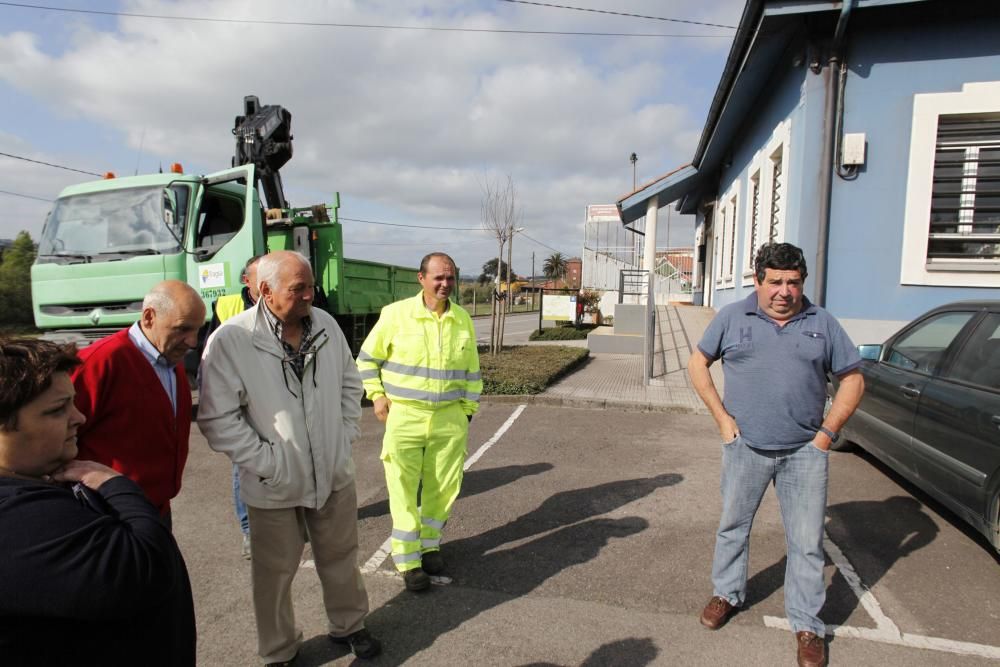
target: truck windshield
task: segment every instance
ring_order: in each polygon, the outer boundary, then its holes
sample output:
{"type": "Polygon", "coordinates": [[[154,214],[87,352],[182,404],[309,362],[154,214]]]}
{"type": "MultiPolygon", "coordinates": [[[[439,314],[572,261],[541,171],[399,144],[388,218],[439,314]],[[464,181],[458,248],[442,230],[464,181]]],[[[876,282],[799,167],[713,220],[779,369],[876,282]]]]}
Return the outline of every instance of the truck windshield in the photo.
{"type": "Polygon", "coordinates": [[[188,187],[174,185],[172,189],[177,199],[176,224],[171,231],[161,218],[163,189],[159,187],[132,188],[75,195],[58,199],[47,221],[39,245],[39,257],[55,258],[64,257],[70,260],[98,261],[102,259],[115,259],[130,255],[175,253],[181,250],[177,239],[182,238],[187,211],[188,187]]]}

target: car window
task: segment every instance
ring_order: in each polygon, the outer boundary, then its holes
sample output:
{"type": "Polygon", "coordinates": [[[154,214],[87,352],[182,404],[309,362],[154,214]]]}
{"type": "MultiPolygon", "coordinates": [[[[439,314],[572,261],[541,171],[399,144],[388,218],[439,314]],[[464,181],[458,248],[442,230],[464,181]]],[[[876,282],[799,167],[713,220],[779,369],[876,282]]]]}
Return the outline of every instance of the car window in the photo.
{"type": "Polygon", "coordinates": [[[935,373],[949,345],[973,316],[973,312],[949,312],[932,317],[919,324],[894,342],[886,358],[886,362],[893,366],[922,373],[931,374],[935,373]]]}
{"type": "Polygon", "coordinates": [[[947,373],[947,377],[972,383],[994,389],[1000,388],[1000,314],[990,313],[975,329],[947,373]]]}

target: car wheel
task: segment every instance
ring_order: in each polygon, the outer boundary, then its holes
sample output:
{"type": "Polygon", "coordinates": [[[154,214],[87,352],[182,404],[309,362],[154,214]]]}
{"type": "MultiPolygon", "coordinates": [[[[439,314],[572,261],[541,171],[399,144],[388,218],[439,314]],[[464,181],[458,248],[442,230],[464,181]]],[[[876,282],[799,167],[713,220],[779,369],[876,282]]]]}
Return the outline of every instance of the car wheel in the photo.
{"type": "Polygon", "coordinates": [[[988,537],[992,543],[995,550],[1000,552],[1000,492],[999,490],[995,499],[994,498],[993,511],[993,516],[996,521],[993,527],[992,534],[988,537]]]}
{"type": "Polygon", "coordinates": [[[831,444],[830,448],[832,451],[843,452],[851,451],[858,449],[858,445],[842,436],[837,442],[831,444]]]}

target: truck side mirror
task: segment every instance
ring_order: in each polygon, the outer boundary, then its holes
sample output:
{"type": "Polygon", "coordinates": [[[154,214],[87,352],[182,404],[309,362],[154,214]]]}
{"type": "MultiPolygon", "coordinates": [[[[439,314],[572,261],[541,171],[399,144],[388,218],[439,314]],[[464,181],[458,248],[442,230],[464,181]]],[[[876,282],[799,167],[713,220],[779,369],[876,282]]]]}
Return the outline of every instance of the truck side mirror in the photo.
{"type": "Polygon", "coordinates": [[[170,186],[163,188],[161,204],[161,217],[167,228],[173,232],[176,226],[177,218],[177,199],[176,194],[170,186]]]}
{"type": "Polygon", "coordinates": [[[878,362],[881,356],[882,350],[882,344],[863,344],[857,346],[858,352],[862,359],[878,362]]]}

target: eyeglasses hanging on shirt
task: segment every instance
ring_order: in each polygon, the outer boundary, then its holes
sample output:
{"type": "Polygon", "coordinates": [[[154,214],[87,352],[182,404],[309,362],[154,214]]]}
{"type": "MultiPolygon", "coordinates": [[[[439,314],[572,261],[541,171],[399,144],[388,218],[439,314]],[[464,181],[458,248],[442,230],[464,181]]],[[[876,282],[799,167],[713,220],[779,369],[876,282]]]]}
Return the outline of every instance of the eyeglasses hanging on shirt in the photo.
{"type": "Polygon", "coordinates": [[[286,388],[294,397],[298,398],[297,394],[293,391],[288,382],[288,367],[293,372],[301,383],[306,367],[312,364],[312,378],[314,387],[317,386],[316,380],[317,356],[320,349],[328,342],[329,337],[323,328],[302,343],[297,352],[288,352],[286,347],[286,353],[282,360],[282,372],[286,388]]]}

